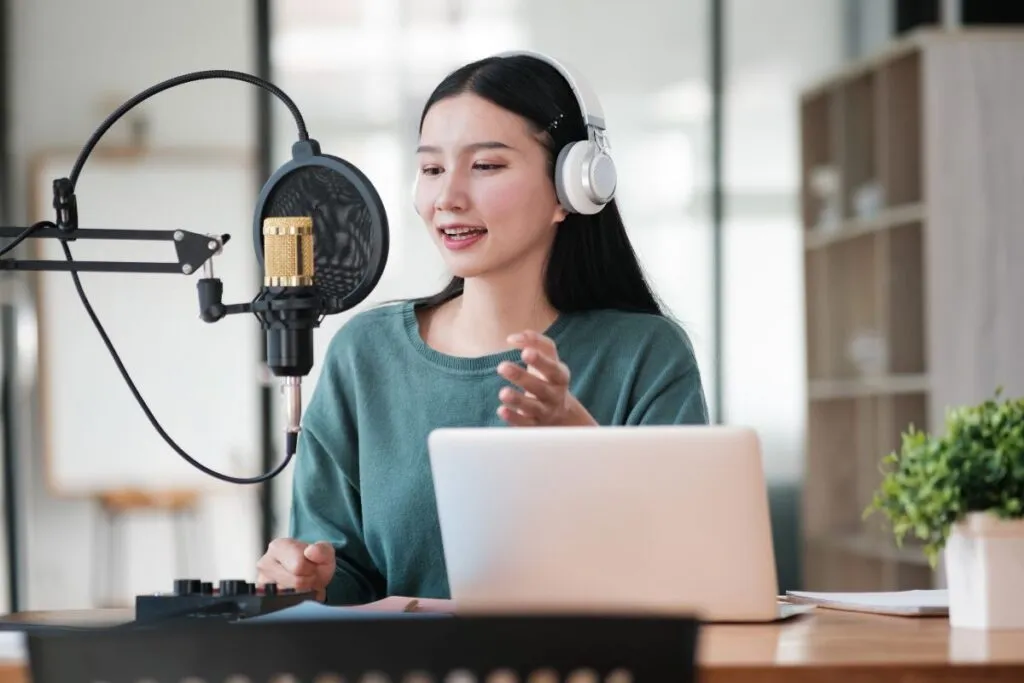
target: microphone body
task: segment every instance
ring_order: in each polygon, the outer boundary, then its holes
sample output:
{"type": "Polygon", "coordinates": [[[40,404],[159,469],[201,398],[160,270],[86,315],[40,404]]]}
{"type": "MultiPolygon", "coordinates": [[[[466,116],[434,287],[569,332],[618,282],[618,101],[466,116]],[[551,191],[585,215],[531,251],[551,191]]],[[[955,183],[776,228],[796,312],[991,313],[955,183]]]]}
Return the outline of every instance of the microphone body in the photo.
{"type": "Polygon", "coordinates": [[[313,222],[310,216],[265,217],[262,231],[264,274],[263,288],[257,298],[260,312],[259,317],[266,336],[266,364],[272,375],[283,380],[281,388],[285,398],[286,421],[285,430],[289,449],[293,449],[301,426],[301,378],[308,375],[313,365],[313,333],[323,317],[323,307],[319,290],[314,284],[314,261],[313,222]]]}

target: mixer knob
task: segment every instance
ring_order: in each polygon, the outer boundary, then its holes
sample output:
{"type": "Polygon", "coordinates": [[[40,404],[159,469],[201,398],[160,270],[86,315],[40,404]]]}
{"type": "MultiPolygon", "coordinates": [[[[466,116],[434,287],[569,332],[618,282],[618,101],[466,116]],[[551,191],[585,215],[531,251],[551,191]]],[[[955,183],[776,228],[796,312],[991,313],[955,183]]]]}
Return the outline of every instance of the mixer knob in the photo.
{"type": "Polygon", "coordinates": [[[245,595],[249,594],[249,589],[250,585],[246,580],[231,579],[229,580],[220,580],[220,594],[224,596],[245,595]]]}
{"type": "Polygon", "coordinates": [[[262,585],[264,594],[269,596],[277,594],[277,584],[273,582],[262,585]]]}
{"type": "Polygon", "coordinates": [[[176,579],[174,582],[174,591],[175,595],[182,596],[192,595],[200,592],[201,588],[201,581],[197,579],[176,579]]]}
{"type": "Polygon", "coordinates": [[[202,595],[214,595],[214,588],[212,582],[202,582],[201,584],[200,591],[202,595]]]}

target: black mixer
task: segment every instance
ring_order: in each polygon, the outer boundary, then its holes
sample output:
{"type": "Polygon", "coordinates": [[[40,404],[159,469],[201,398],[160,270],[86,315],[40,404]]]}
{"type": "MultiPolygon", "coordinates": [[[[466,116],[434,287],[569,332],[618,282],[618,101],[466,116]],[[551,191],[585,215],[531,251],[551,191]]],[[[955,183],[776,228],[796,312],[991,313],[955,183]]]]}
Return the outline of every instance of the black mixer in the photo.
{"type": "Polygon", "coordinates": [[[257,584],[238,579],[221,580],[218,585],[196,579],[175,579],[173,593],[159,593],[136,596],[135,621],[139,623],[194,618],[214,618],[232,620],[240,620],[274,612],[316,598],[313,591],[300,591],[290,588],[279,588],[275,583],[257,584]]]}

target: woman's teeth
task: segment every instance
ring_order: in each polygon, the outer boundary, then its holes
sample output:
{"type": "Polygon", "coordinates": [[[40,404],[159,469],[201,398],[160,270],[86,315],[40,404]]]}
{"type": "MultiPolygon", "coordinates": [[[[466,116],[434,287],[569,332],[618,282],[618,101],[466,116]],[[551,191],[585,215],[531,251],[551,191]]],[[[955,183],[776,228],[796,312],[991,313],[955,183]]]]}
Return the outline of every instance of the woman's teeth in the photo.
{"type": "Polygon", "coordinates": [[[481,228],[445,228],[443,231],[446,236],[454,240],[464,239],[487,232],[486,230],[481,228]]]}

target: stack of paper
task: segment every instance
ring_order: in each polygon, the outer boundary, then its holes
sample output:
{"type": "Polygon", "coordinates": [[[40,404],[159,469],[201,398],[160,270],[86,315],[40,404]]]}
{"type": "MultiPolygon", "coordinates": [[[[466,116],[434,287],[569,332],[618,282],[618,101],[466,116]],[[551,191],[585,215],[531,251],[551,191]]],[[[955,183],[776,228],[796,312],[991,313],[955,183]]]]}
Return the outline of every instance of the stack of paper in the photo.
{"type": "Polygon", "coordinates": [[[948,595],[945,589],[935,590],[915,590],[891,592],[819,592],[787,591],[786,597],[791,602],[817,605],[823,608],[901,616],[948,616],[948,595]]]}

